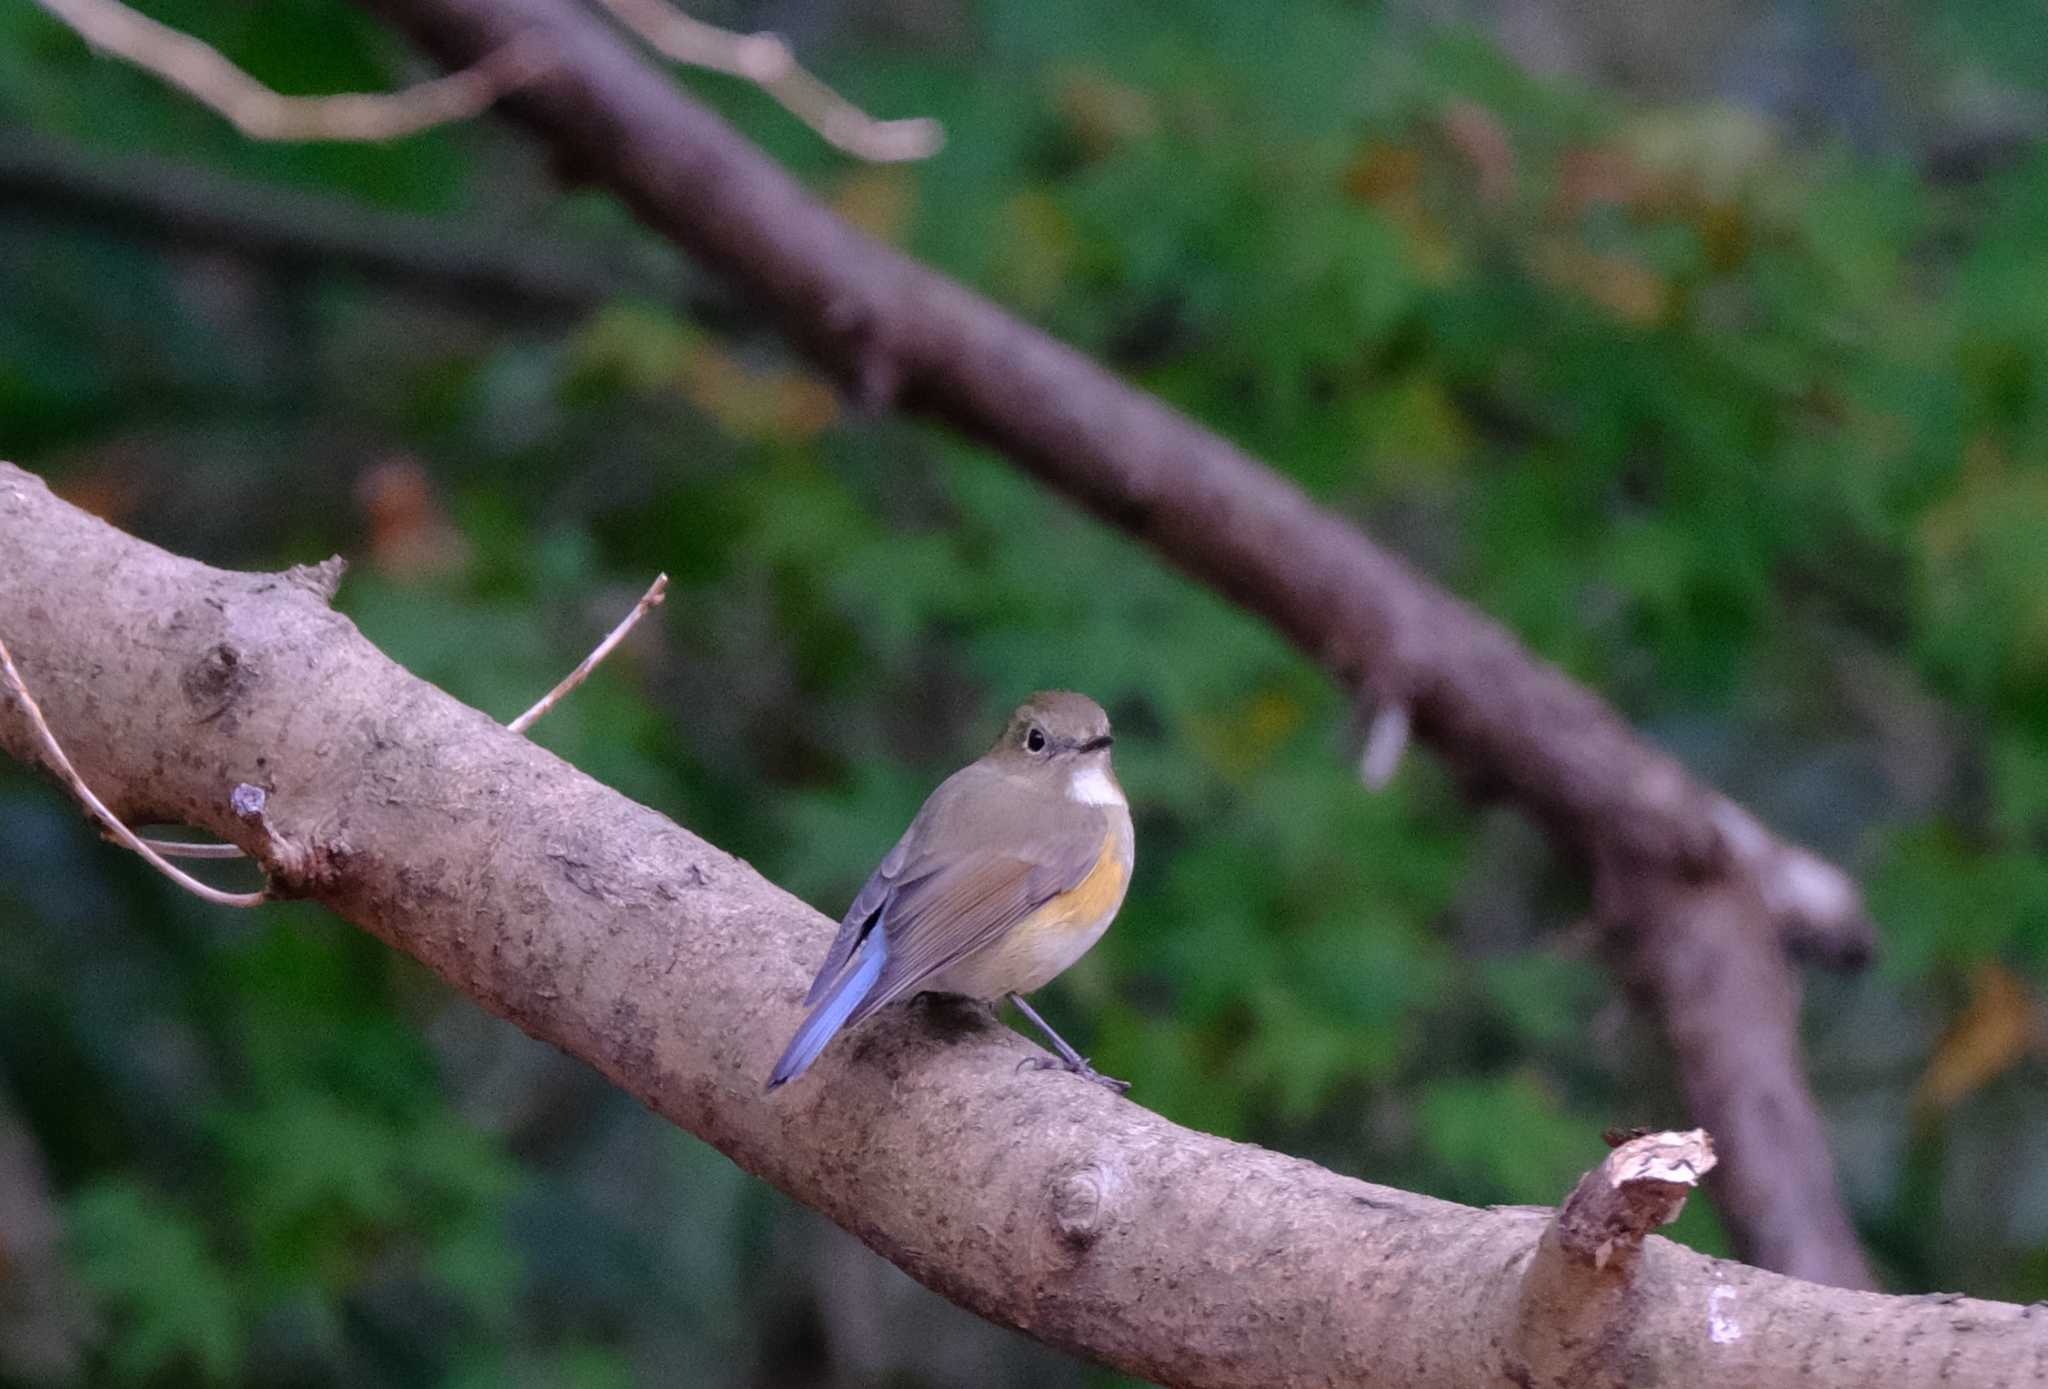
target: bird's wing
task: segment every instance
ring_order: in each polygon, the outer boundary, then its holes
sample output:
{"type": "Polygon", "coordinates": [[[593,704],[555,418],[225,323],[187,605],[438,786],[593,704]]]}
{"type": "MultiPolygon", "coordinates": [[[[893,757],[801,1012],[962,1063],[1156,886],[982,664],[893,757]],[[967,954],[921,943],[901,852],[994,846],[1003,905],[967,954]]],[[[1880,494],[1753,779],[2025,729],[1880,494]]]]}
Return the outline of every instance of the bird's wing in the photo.
{"type": "Polygon", "coordinates": [[[980,800],[975,791],[987,792],[987,778],[972,764],[942,782],[927,799],[901,838],[870,876],[851,904],[805,999],[806,1006],[815,1005],[832,987],[896,891],[929,874],[934,864],[933,847],[945,838],[943,827],[955,823],[954,807],[971,807],[980,800]]]}
{"type": "Polygon", "coordinates": [[[844,969],[894,890],[908,860],[919,822],[915,822],[871,875],[850,906],[804,1001],[806,1006],[814,1005],[824,996],[844,969]]]}
{"type": "Polygon", "coordinates": [[[1069,805],[1061,815],[1026,817],[1041,822],[998,849],[967,850],[931,864],[929,872],[900,880],[879,908],[879,924],[887,931],[888,961],[883,974],[848,1024],[917,989],[958,961],[993,942],[1054,898],[1077,887],[1098,864],[1109,826],[1096,808],[1069,805]]]}

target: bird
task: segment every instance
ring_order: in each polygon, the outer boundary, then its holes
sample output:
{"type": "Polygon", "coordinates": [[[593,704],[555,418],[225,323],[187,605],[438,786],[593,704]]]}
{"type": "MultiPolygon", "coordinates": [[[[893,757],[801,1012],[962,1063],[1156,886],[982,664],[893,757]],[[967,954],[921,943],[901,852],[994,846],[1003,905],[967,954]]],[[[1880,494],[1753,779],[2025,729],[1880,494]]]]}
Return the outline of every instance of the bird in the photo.
{"type": "Polygon", "coordinates": [[[807,1013],[769,1076],[770,1093],[803,1074],[838,1032],[857,1025],[890,1002],[923,993],[960,995],[994,1005],[1006,996],[1044,1035],[1060,1058],[1032,1057],[1024,1065],[1064,1068],[1121,1094],[1129,1084],[1101,1074],[1040,1017],[1024,998],[1080,959],[1102,937],[1124,900],[1134,864],[1134,836],[1128,803],[1111,765],[1112,736],[1106,712],[1085,694],[1056,690],[1033,693],[1018,707],[989,751],[942,782],[854,898],[805,998],[807,1013]]]}

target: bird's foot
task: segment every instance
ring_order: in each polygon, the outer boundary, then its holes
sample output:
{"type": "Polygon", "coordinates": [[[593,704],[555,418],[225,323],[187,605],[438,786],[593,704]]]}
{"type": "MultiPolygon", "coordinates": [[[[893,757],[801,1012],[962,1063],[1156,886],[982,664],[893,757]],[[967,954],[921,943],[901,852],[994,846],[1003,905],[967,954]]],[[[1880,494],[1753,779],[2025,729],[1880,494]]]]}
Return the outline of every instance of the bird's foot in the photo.
{"type": "Polygon", "coordinates": [[[1077,1058],[1073,1061],[1047,1056],[1032,1056],[1019,1061],[1018,1070],[1032,1069],[1036,1070],[1051,1069],[1063,1070],[1103,1086],[1116,1094],[1122,1095],[1132,1087],[1130,1082],[1105,1075],[1095,1070],[1086,1058],[1077,1058]]]}

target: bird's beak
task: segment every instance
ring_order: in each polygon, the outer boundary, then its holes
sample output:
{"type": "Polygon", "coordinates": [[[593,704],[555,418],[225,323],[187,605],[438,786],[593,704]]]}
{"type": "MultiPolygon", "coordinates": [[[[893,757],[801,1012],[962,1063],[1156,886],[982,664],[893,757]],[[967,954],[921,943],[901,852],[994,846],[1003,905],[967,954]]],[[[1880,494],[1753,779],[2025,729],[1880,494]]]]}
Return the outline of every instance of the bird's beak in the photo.
{"type": "Polygon", "coordinates": [[[1078,744],[1076,750],[1083,753],[1103,749],[1111,746],[1113,740],[1110,734],[1105,734],[1078,744]]]}

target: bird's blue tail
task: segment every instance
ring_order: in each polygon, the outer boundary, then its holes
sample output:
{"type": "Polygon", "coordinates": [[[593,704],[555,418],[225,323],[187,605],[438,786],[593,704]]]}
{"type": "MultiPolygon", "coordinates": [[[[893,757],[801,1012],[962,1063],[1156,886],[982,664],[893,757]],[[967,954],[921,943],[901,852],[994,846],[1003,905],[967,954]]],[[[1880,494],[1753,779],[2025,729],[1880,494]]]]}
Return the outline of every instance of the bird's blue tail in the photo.
{"type": "Polygon", "coordinates": [[[882,922],[876,922],[838,980],[806,1017],[772,1072],[767,1088],[770,1092],[803,1073],[829,1043],[848,1018],[873,989],[887,961],[886,931],[882,922]]]}

